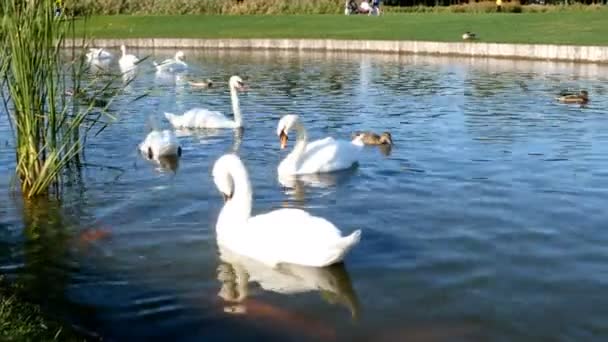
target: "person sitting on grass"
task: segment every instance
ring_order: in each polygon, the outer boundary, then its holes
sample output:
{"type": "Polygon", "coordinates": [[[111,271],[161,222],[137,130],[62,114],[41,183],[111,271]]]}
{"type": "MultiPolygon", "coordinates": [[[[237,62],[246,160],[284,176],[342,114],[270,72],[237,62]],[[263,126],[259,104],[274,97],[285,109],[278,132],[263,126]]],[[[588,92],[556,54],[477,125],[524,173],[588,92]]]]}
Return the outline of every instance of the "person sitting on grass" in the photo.
{"type": "Polygon", "coordinates": [[[347,0],[345,4],[345,15],[349,15],[358,13],[358,6],[355,0],[347,0]]]}
{"type": "Polygon", "coordinates": [[[368,1],[369,0],[363,0],[360,5],[359,9],[359,13],[368,14],[370,13],[372,8],[371,7],[368,1]]]}
{"type": "Polygon", "coordinates": [[[372,0],[372,6],[371,4],[372,9],[369,14],[370,16],[371,14],[380,15],[381,13],[381,11],[379,7],[380,5],[380,0],[372,0]]]}

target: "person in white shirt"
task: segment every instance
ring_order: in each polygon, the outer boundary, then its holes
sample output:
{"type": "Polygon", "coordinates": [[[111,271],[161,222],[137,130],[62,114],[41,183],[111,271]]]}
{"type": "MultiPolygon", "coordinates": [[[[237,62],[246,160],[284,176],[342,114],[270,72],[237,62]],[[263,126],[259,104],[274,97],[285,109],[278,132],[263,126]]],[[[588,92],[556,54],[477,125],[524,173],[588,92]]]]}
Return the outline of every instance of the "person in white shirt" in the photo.
{"type": "Polygon", "coordinates": [[[369,0],[363,0],[359,8],[360,13],[368,13],[371,11],[371,7],[368,1],[369,0]]]}

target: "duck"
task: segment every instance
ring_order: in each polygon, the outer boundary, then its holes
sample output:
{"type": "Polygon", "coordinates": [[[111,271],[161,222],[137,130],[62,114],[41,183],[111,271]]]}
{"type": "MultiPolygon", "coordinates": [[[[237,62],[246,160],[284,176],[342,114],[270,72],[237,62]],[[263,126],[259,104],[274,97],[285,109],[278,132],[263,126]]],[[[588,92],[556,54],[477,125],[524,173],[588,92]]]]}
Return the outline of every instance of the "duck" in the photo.
{"type": "Polygon", "coordinates": [[[393,145],[392,138],[391,134],[388,132],[384,132],[380,135],[376,134],[372,132],[364,132],[356,131],[352,136],[353,140],[358,138],[366,145],[393,145]]]}
{"type": "Polygon", "coordinates": [[[113,54],[103,48],[89,48],[89,52],[87,53],[86,54],[86,58],[88,62],[99,61],[108,61],[112,59],[113,58],[113,54]]]}
{"type": "Polygon", "coordinates": [[[70,89],[65,90],[65,95],[73,97],[81,101],[83,101],[86,106],[92,105],[93,107],[97,107],[102,108],[108,106],[109,101],[102,97],[106,95],[111,97],[111,94],[100,94],[97,96],[91,96],[87,94],[88,93],[81,89],[74,90],[70,89]]]}
{"type": "Polygon", "coordinates": [[[472,40],[477,38],[475,33],[474,33],[467,31],[462,35],[462,39],[465,40],[472,40]]]}
{"type": "Polygon", "coordinates": [[[240,77],[235,75],[229,79],[229,86],[230,90],[232,107],[234,115],[234,120],[230,119],[218,111],[213,111],[203,108],[194,108],[187,111],[182,115],[177,115],[172,113],[166,112],[164,114],[167,120],[176,128],[238,128],[243,127],[243,123],[238,96],[238,92],[246,89],[244,82],[240,77]]]}
{"type": "Polygon", "coordinates": [[[153,63],[156,68],[158,72],[178,72],[185,71],[189,66],[181,60],[184,58],[184,54],[181,50],[176,52],[175,56],[172,58],[166,59],[158,64],[155,60],[153,63]]]}
{"type": "Polygon", "coordinates": [[[203,88],[211,88],[213,84],[212,80],[208,79],[207,79],[204,81],[199,82],[191,81],[188,82],[191,86],[203,88]]]}
{"type": "Polygon", "coordinates": [[[354,139],[353,141],[337,140],[331,137],[308,142],[306,130],[300,121],[299,116],[295,114],[289,114],[282,117],[278,124],[276,132],[279,137],[281,150],[287,146],[288,134],[291,129],[295,129],[296,133],[296,142],[292,152],[283,159],[278,167],[278,175],[298,175],[331,172],[347,169],[352,167],[358,163],[359,153],[363,145],[362,139],[354,139]]]}
{"type": "Polygon", "coordinates": [[[135,55],[126,53],[126,49],[125,45],[121,45],[121,49],[122,55],[120,59],[119,60],[119,66],[121,70],[123,73],[131,70],[135,68],[139,60],[135,55]]]}
{"type": "Polygon", "coordinates": [[[314,267],[326,267],[343,261],[346,255],[360,242],[361,230],[357,230],[346,236],[332,223],[324,218],[312,215],[302,209],[288,208],[278,209],[251,217],[252,205],[252,188],[247,170],[237,154],[230,153],[222,156],[215,162],[212,171],[213,180],[217,188],[224,198],[225,202],[216,222],[216,232],[218,245],[240,255],[253,259],[269,267],[274,268],[283,263],[314,267]]]}
{"type": "Polygon", "coordinates": [[[160,160],[161,157],[176,156],[181,157],[182,149],[174,132],[170,130],[152,130],[146,137],[142,143],[138,146],[141,153],[151,160],[160,160]]]}
{"type": "Polygon", "coordinates": [[[573,103],[584,104],[588,103],[589,99],[587,90],[581,90],[578,94],[566,93],[564,93],[560,94],[560,96],[556,98],[559,102],[566,103],[573,103]]]}

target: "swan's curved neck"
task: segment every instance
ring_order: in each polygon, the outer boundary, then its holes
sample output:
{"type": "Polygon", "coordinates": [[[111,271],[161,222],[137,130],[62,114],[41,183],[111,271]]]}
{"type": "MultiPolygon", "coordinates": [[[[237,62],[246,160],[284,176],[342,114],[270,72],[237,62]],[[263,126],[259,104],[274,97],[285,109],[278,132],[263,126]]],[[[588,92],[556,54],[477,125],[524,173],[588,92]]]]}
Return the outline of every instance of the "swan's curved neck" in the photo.
{"type": "Polygon", "coordinates": [[[299,122],[295,122],[294,128],[296,131],[296,142],[292,152],[290,153],[290,157],[293,158],[294,162],[297,164],[301,158],[305,151],[307,143],[307,133],[305,127],[299,122]]]}
{"type": "Polygon", "coordinates": [[[238,97],[238,93],[235,87],[231,86],[230,85],[231,100],[234,117],[235,122],[238,128],[242,126],[242,116],[240,108],[240,105],[238,97]]]}
{"type": "Polygon", "coordinates": [[[123,47],[121,47],[122,56],[125,56],[126,54],[126,49],[123,45],[123,47]]]}
{"type": "Polygon", "coordinates": [[[228,166],[227,171],[227,176],[231,178],[233,183],[233,191],[232,196],[225,204],[220,215],[220,220],[228,220],[234,223],[236,219],[239,222],[246,221],[251,216],[252,202],[252,189],[248,174],[246,170],[242,164],[233,163],[228,166]]]}

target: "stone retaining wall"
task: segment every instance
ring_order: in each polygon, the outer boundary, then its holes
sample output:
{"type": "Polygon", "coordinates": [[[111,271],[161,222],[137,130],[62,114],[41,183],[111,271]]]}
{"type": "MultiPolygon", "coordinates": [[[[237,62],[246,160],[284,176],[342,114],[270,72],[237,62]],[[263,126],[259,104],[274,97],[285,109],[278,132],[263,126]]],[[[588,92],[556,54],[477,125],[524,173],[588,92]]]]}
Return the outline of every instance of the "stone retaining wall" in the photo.
{"type": "MultiPolygon", "coordinates": [[[[409,54],[423,54],[502,58],[517,58],[543,60],[608,63],[608,46],[584,46],[533,44],[513,44],[470,42],[438,42],[416,41],[382,41],[298,39],[190,39],[145,38],[141,39],[94,39],[94,47],[117,47],[123,44],[134,47],[145,48],[183,48],[212,49],[278,49],[304,51],[309,50],[337,51],[373,52],[409,54]]],[[[71,41],[67,41],[66,45],[71,45],[71,41]]]]}

